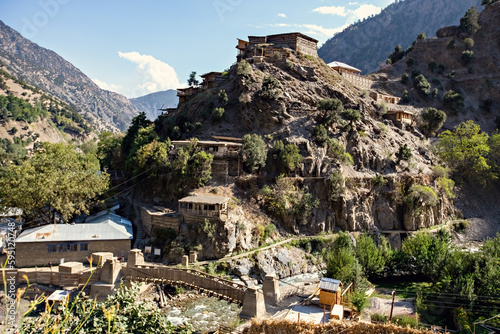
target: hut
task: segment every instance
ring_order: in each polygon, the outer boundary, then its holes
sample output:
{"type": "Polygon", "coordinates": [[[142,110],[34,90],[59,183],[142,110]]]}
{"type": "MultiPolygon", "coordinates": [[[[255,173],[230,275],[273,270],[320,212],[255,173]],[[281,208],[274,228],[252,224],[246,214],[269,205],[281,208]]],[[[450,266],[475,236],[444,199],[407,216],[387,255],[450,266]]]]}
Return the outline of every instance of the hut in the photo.
{"type": "Polygon", "coordinates": [[[349,65],[342,62],[336,61],[331,62],[327,65],[336,71],[340,74],[353,74],[360,75],[361,71],[361,70],[349,65]]]}
{"type": "Polygon", "coordinates": [[[330,278],[322,277],[319,284],[320,293],[319,304],[322,305],[327,305],[331,307],[334,305],[342,305],[342,281],[330,278]]]}
{"type": "Polygon", "coordinates": [[[391,120],[397,125],[407,124],[412,125],[414,121],[413,113],[405,110],[389,110],[384,116],[386,119],[391,120]]]}
{"type": "Polygon", "coordinates": [[[222,72],[211,72],[201,75],[203,82],[202,84],[203,88],[208,89],[214,88],[216,86],[216,82],[222,78],[222,72]]]}
{"type": "Polygon", "coordinates": [[[208,217],[216,218],[223,221],[228,215],[228,203],[231,198],[219,196],[189,196],[179,200],[179,213],[185,220],[208,217]]]}

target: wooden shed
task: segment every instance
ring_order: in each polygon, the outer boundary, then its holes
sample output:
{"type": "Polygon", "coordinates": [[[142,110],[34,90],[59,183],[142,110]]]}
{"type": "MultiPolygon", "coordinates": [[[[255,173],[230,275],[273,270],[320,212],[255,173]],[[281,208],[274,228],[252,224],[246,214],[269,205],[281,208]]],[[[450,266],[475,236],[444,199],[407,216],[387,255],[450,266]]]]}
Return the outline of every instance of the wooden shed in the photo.
{"type": "Polygon", "coordinates": [[[383,116],[387,119],[391,120],[396,123],[400,123],[413,124],[414,120],[413,113],[405,110],[390,110],[383,116]]]}
{"type": "Polygon", "coordinates": [[[202,217],[210,217],[217,218],[221,220],[227,218],[228,214],[228,203],[230,198],[226,197],[216,196],[189,196],[179,200],[179,214],[185,218],[202,217]]]}
{"type": "Polygon", "coordinates": [[[320,293],[319,304],[322,305],[326,305],[330,306],[335,305],[342,305],[342,281],[330,278],[322,277],[319,284],[320,293]]]}

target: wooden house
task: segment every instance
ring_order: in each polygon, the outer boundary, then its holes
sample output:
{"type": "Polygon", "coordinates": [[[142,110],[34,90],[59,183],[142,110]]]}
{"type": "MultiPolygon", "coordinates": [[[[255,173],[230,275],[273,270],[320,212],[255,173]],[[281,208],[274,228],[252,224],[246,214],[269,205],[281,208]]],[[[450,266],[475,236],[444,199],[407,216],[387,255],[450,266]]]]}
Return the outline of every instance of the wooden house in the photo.
{"type": "Polygon", "coordinates": [[[414,121],[414,114],[411,112],[404,110],[389,110],[384,116],[386,119],[391,120],[397,125],[407,124],[412,125],[413,125],[414,121]]]}
{"type": "Polygon", "coordinates": [[[221,220],[225,220],[228,215],[228,205],[230,198],[219,196],[189,196],[179,200],[179,214],[186,220],[201,218],[208,218],[212,217],[221,220]]]}
{"type": "Polygon", "coordinates": [[[191,87],[183,88],[178,88],[177,91],[177,96],[179,97],[179,101],[178,104],[180,104],[186,101],[188,97],[193,95],[197,93],[200,90],[196,87],[195,87],[189,86],[191,87]]]}
{"type": "Polygon", "coordinates": [[[222,78],[222,72],[211,72],[201,75],[201,78],[203,78],[203,82],[202,85],[204,89],[208,89],[213,88],[216,86],[216,82],[222,78]]]}
{"type": "Polygon", "coordinates": [[[322,305],[333,307],[333,305],[342,305],[342,281],[330,278],[322,277],[319,284],[320,293],[319,304],[322,305]]]}
{"type": "Polygon", "coordinates": [[[382,94],[375,92],[371,92],[370,95],[376,102],[383,102],[391,104],[397,104],[399,103],[401,98],[394,96],[382,94]]]}

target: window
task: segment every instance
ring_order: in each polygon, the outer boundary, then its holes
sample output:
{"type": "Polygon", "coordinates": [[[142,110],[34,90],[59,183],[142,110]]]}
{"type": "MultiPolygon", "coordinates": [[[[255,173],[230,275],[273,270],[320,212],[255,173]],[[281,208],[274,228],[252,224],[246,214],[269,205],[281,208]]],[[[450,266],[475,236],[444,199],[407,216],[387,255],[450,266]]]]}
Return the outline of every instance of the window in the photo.
{"type": "Polygon", "coordinates": [[[64,252],[68,251],[68,244],[60,244],[59,247],[59,252],[64,252]]]}
{"type": "Polygon", "coordinates": [[[88,251],[88,243],[81,243],[80,246],[80,251],[88,251]]]}
{"type": "Polygon", "coordinates": [[[57,252],[57,246],[58,245],[51,244],[47,245],[48,247],[48,252],[57,252]]]}
{"type": "Polygon", "coordinates": [[[215,211],[215,205],[209,205],[208,208],[210,211],[215,211]]]}
{"type": "Polygon", "coordinates": [[[78,244],[70,244],[69,247],[69,251],[73,251],[72,252],[79,250],[76,248],[78,248],[78,244]]]}

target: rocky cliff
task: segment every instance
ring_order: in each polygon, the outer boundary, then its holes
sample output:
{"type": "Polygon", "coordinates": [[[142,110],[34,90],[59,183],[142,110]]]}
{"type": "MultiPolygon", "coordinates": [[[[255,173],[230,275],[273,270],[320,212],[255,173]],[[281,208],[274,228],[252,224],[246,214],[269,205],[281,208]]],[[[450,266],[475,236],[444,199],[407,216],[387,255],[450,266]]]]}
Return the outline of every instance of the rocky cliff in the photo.
{"type": "MultiPolygon", "coordinates": [[[[0,21],[0,60],[12,75],[57,97],[71,106],[85,117],[91,119],[87,114],[91,114],[103,120],[109,130],[118,129],[125,130],[134,116],[138,114],[137,110],[125,96],[116,93],[100,89],[95,83],[77,68],[54,52],[44,48],[24,38],[18,33],[0,21]]],[[[95,124],[99,129],[99,124],[95,124]]]]}
{"type": "Polygon", "coordinates": [[[168,91],[163,91],[149,94],[141,97],[129,99],[134,107],[141,112],[145,112],[148,119],[154,120],[164,112],[159,109],[170,108],[175,108],[178,102],[177,91],[175,90],[166,90],[168,91]]]}
{"type": "Polygon", "coordinates": [[[445,0],[406,0],[396,2],[390,5],[379,14],[350,26],[327,41],[318,51],[319,56],[327,63],[338,60],[349,64],[362,70],[364,74],[379,70],[379,63],[384,63],[388,56],[398,44],[402,46],[403,50],[409,46],[422,31],[429,37],[435,36],[436,31],[443,27],[458,24],[459,20],[470,7],[480,5],[481,0],[457,0],[452,2],[445,0]]]}

